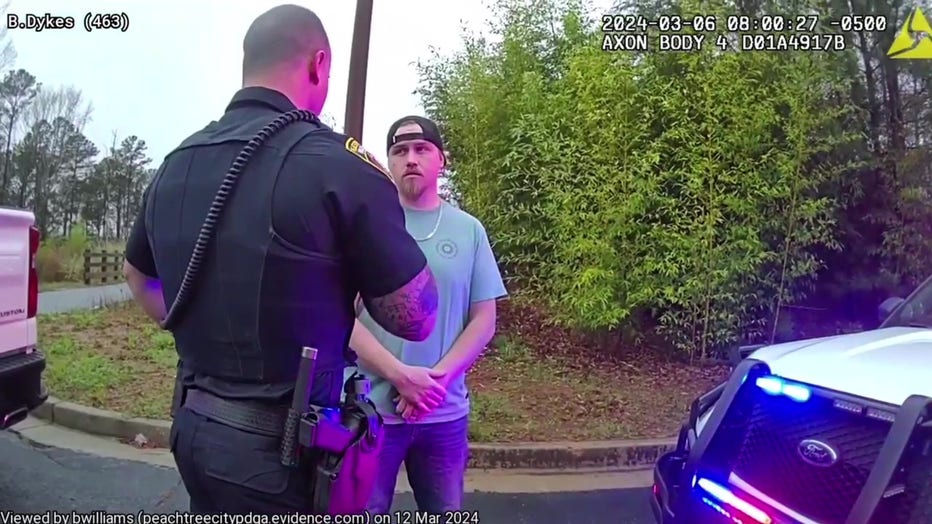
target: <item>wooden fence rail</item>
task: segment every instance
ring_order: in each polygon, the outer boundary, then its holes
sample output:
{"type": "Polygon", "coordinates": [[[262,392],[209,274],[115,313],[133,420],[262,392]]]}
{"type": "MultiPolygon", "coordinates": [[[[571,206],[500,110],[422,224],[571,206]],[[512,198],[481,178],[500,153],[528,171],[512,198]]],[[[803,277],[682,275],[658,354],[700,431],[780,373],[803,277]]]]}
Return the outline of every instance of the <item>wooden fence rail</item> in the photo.
{"type": "Polygon", "coordinates": [[[104,250],[99,252],[86,251],[84,255],[84,284],[89,285],[99,283],[104,284],[120,282],[124,281],[123,268],[124,253],[121,251],[108,251],[104,250]]]}

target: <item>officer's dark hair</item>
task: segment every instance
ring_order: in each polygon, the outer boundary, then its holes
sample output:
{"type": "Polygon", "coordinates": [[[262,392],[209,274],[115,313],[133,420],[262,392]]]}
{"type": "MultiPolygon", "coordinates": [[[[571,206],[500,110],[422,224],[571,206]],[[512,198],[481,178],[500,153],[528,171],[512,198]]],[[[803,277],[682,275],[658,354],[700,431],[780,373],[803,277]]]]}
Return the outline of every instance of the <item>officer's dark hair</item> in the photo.
{"type": "Polygon", "coordinates": [[[243,76],[248,77],[300,59],[309,58],[318,50],[330,51],[329,39],[320,18],[312,11],[304,7],[291,4],[285,4],[270,9],[257,17],[249,27],[243,41],[243,76]]]}

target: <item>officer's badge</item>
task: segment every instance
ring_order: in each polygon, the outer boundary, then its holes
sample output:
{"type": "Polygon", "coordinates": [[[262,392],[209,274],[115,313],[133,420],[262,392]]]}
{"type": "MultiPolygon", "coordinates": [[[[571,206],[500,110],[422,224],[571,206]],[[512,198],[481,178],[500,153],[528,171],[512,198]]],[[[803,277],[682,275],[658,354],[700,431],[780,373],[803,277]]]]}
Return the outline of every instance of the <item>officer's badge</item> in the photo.
{"type": "Polygon", "coordinates": [[[389,171],[384,167],[380,163],[373,155],[363,148],[363,147],[356,138],[349,137],[345,143],[345,149],[376,169],[383,174],[394,183],[395,182],[389,171]]]}

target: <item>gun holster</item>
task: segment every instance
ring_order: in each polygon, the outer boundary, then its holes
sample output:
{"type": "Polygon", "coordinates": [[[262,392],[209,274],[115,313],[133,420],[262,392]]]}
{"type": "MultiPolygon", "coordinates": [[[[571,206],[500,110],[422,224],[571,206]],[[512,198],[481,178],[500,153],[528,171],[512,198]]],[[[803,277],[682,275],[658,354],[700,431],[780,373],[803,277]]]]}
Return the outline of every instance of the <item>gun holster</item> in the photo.
{"type": "Polygon", "coordinates": [[[341,425],[353,436],[340,449],[334,450],[322,448],[315,468],[313,482],[313,507],[315,513],[335,515],[340,514],[360,514],[364,512],[377,478],[379,454],[384,440],[383,420],[371,400],[364,396],[348,396],[340,408],[341,425]]]}
{"type": "Polygon", "coordinates": [[[344,399],[338,408],[324,408],[309,403],[309,394],[313,365],[317,352],[312,348],[305,348],[300,365],[292,406],[289,411],[281,441],[281,464],[290,468],[306,467],[312,470],[312,510],[314,514],[360,514],[364,512],[376,480],[379,456],[383,442],[383,420],[372,401],[368,398],[370,383],[368,379],[357,372],[344,383],[344,399]]]}
{"type": "MultiPolygon", "coordinates": [[[[368,396],[370,383],[364,375],[356,373],[344,383],[344,399],[338,408],[325,408],[308,403],[303,411],[299,413],[292,409],[281,436],[281,463],[286,467],[308,469],[311,476],[311,501],[313,514],[343,515],[364,513],[377,477],[379,456],[384,440],[383,419],[368,396]]],[[[185,402],[186,392],[181,379],[181,365],[179,365],[172,405],[172,417],[185,402]]],[[[302,397],[307,395],[309,381],[300,380],[295,394],[302,397]]],[[[309,369],[301,369],[302,378],[308,376],[309,369]]],[[[254,420],[258,415],[254,414],[246,419],[254,420]]],[[[236,423],[230,422],[233,427],[240,427],[236,423]]],[[[229,407],[224,412],[230,416],[229,407]]]]}

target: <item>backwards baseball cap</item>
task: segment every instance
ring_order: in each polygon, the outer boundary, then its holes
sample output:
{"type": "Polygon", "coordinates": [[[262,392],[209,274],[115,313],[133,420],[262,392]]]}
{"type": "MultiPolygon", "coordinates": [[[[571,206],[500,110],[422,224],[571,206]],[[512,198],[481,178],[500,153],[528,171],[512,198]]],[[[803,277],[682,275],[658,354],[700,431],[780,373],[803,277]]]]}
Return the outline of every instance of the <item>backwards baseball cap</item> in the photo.
{"type": "Polygon", "coordinates": [[[419,116],[411,115],[400,118],[390,127],[387,137],[387,144],[386,151],[390,150],[392,146],[400,142],[412,140],[423,140],[431,143],[437,147],[441,152],[445,151],[443,140],[439,128],[432,120],[419,116]],[[418,125],[421,129],[420,132],[408,132],[395,136],[398,130],[402,125],[410,123],[418,125]]]}

